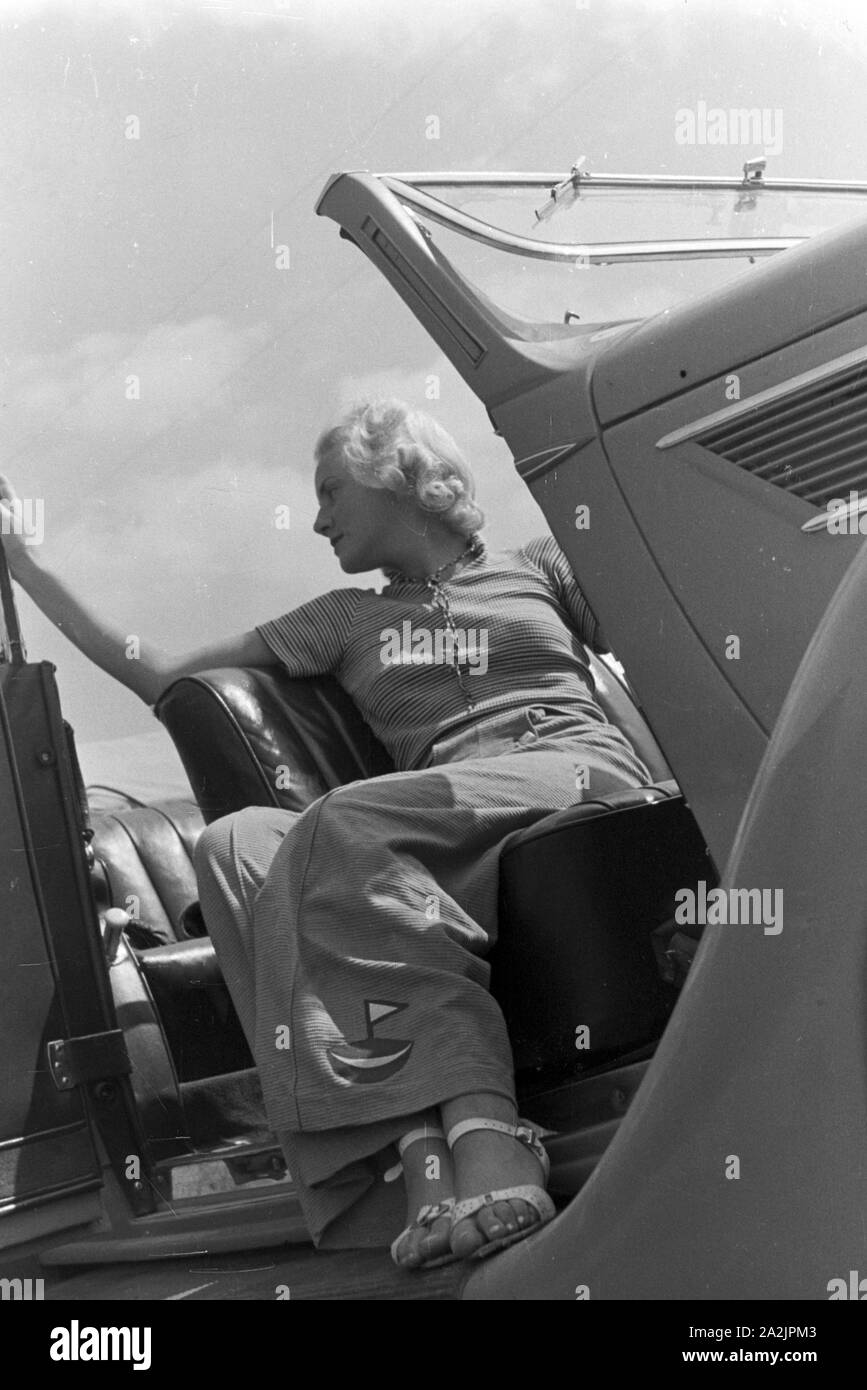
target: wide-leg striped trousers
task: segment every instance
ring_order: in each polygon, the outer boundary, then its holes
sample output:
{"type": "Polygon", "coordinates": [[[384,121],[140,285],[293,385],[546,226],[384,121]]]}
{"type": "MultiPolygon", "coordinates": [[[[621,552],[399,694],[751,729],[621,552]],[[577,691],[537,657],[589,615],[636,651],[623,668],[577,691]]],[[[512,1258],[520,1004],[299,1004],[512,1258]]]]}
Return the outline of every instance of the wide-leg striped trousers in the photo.
{"type": "Polygon", "coordinates": [[[207,826],[196,847],[195,860],[203,914],[260,1075],[269,1120],[283,1148],[313,1239],[323,1246],[387,1244],[403,1224],[399,1184],[383,1184],[382,1174],[395,1157],[389,1147],[407,1129],[406,1119],[461,1094],[484,1091],[514,1096],[512,1058],[502,1013],[487,989],[490,969],[484,958],[496,940],[499,860],[508,838],[554,810],[652,780],[620,732],[561,710],[535,704],[488,719],[434,746],[428,766],[345,785],[326,794],[301,813],[254,806],[207,826]]]}

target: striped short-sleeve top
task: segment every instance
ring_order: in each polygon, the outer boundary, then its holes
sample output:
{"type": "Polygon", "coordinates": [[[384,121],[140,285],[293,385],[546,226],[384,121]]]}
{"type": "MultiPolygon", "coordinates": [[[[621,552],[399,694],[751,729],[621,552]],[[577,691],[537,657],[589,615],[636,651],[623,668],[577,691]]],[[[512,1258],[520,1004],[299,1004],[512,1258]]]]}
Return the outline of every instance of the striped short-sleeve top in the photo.
{"type": "Polygon", "coordinates": [[[391,756],[398,771],[422,767],[434,743],[485,717],[534,703],[565,706],[587,727],[591,741],[605,745],[606,733],[619,751],[623,749],[622,736],[608,724],[594,697],[595,688],[583,643],[598,652],[607,650],[595,618],[553,536],[535,538],[514,551],[485,551],[443,583],[451,615],[451,627],[423,580],[392,579],[382,590],[348,587],[330,591],[255,629],[293,678],[333,673],[391,756]]]}

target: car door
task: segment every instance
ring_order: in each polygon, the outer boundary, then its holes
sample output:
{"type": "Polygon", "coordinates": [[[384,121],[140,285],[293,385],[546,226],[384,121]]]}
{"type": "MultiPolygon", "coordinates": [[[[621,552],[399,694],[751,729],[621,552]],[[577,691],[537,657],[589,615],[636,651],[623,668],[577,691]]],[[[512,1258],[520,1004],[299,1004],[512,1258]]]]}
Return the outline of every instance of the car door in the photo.
{"type": "Polygon", "coordinates": [[[98,1216],[99,1203],[94,1194],[101,1184],[100,1168],[87,1113],[79,1089],[60,1090],[54,1083],[47,1059],[47,1045],[71,1035],[56,961],[47,927],[44,901],[39,889],[31,831],[26,819],[9,718],[0,679],[0,921],[2,925],[2,971],[0,975],[0,1042],[5,1063],[0,1107],[0,1249],[98,1216]]]}
{"type": "MultiPolygon", "coordinates": [[[[90,885],[71,731],[63,721],[51,663],[26,661],[6,560],[0,544],[0,596],[2,603],[0,690],[0,1037],[5,1065],[0,1097],[0,1250],[26,1244],[101,1216],[102,1156],[122,1175],[128,1155],[143,1153],[142,1136],[129,1083],[130,1060],[113,1005],[90,885]]],[[[127,1183],[132,1210],[153,1210],[153,1196],[127,1183]]]]}

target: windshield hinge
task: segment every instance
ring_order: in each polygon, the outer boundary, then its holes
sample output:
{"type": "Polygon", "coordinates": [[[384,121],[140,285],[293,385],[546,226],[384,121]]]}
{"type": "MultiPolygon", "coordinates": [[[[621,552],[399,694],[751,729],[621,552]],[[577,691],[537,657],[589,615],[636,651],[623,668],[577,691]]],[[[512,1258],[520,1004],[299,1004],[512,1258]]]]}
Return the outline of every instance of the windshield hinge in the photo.
{"type": "Polygon", "coordinates": [[[756,188],[764,184],[764,173],[767,161],[765,156],[760,156],[747,160],[743,165],[743,176],[742,187],[745,191],[739,193],[734,212],[752,211],[756,206],[756,188]]]}
{"type": "Polygon", "coordinates": [[[583,168],[588,157],[582,155],[573,165],[568,176],[549,190],[549,201],[540,209],[535,210],[536,221],[540,222],[550,217],[559,206],[569,206],[579,197],[580,191],[579,186],[582,178],[586,179],[590,177],[589,173],[585,173],[583,168]]]}
{"type": "Polygon", "coordinates": [[[745,185],[754,184],[763,181],[767,160],[766,156],[760,156],[747,160],[743,165],[743,181],[745,185]]]}

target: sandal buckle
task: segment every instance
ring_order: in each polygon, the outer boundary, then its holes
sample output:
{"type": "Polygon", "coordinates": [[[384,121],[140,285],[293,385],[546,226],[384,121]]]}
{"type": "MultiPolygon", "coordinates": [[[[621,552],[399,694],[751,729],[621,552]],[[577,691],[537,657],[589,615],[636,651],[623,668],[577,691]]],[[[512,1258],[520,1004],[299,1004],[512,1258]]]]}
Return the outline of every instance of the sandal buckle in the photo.
{"type": "Polygon", "coordinates": [[[517,1126],[514,1132],[515,1137],[524,1143],[534,1151],[538,1151],[542,1146],[535,1131],[530,1126],[517,1126]]]}
{"type": "Polygon", "coordinates": [[[448,1203],[444,1201],[431,1205],[425,1209],[424,1220],[424,1224],[431,1224],[445,1215],[449,1215],[451,1209],[448,1203]]]}

